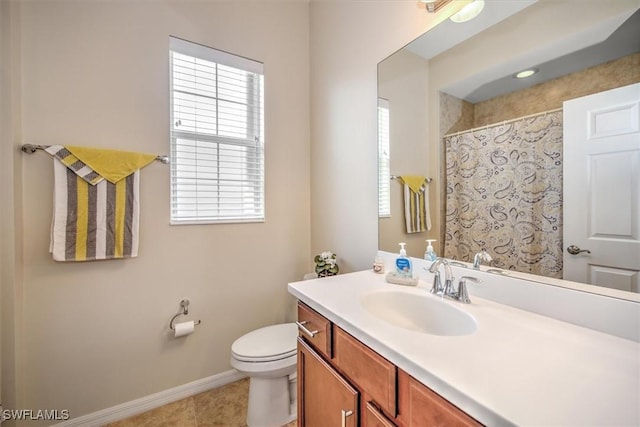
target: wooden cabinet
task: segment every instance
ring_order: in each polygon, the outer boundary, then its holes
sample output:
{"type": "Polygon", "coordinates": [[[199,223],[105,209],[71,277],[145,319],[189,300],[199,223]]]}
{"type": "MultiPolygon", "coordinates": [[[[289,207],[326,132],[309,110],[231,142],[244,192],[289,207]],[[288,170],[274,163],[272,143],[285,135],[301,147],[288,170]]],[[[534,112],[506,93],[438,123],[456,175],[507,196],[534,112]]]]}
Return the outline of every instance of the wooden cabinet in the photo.
{"type": "Polygon", "coordinates": [[[477,427],[482,425],[452,404],[418,381],[405,372],[400,370],[399,373],[399,395],[401,424],[405,427],[477,427]]]}
{"type": "Polygon", "coordinates": [[[331,426],[358,427],[358,405],[359,393],[339,374],[300,338],[298,338],[298,425],[309,427],[326,427],[331,426]]]}
{"type": "Polygon", "coordinates": [[[402,370],[306,305],[299,303],[298,310],[300,332],[298,340],[298,427],[475,427],[481,424],[402,370]]]}
{"type": "Polygon", "coordinates": [[[363,427],[396,427],[396,425],[390,420],[371,402],[367,402],[365,406],[363,427]]]}
{"type": "Polygon", "coordinates": [[[380,408],[392,417],[396,417],[396,377],[397,367],[338,327],[334,325],[334,362],[338,369],[360,389],[366,392],[368,396],[380,408]]]}

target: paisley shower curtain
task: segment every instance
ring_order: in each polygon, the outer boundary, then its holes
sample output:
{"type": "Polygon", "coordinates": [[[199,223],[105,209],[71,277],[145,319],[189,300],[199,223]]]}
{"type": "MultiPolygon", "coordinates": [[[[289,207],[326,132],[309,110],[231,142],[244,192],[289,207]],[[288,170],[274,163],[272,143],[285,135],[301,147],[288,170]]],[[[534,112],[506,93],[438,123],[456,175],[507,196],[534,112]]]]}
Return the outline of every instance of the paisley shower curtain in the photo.
{"type": "Polygon", "coordinates": [[[471,262],[475,253],[484,248],[490,253],[495,267],[558,278],[562,278],[562,111],[554,111],[455,134],[445,136],[446,190],[445,257],[471,262]]]}

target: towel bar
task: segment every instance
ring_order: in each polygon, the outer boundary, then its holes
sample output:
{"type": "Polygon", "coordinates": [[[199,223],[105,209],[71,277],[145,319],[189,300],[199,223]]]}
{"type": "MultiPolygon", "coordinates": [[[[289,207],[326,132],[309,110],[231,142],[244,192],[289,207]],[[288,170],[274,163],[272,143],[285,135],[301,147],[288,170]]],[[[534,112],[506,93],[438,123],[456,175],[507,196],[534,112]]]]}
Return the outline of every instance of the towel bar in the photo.
{"type": "MultiPolygon", "coordinates": [[[[21,151],[25,153],[32,154],[36,152],[38,150],[44,150],[50,146],[46,145],[24,144],[21,147],[21,151]]],[[[169,164],[169,157],[165,155],[158,155],[155,160],[159,161],[165,164],[169,164]]]]}
{"type": "MultiPolygon", "coordinates": [[[[390,175],[390,179],[392,180],[396,179],[401,178],[401,176],[395,175],[390,175]]],[[[431,183],[433,180],[432,178],[428,177],[427,176],[426,181],[427,183],[431,183]]]]}

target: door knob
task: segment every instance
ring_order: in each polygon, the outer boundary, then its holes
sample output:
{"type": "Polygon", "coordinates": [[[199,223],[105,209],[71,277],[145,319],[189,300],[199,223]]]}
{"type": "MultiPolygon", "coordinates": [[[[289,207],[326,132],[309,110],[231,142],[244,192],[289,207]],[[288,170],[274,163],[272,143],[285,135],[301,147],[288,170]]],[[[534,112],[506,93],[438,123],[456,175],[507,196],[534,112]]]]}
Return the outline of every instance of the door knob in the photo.
{"type": "Polygon", "coordinates": [[[567,252],[572,255],[576,255],[580,253],[585,252],[589,254],[591,253],[590,250],[586,249],[581,249],[577,246],[575,245],[571,245],[567,247],[567,252]]]}

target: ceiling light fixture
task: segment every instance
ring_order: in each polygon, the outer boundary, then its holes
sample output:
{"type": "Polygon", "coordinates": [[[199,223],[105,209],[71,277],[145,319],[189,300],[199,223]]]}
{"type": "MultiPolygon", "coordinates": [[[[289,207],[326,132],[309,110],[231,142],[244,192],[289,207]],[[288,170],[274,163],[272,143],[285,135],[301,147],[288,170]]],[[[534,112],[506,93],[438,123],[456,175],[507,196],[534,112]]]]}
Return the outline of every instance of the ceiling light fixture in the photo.
{"type": "Polygon", "coordinates": [[[435,12],[435,6],[436,0],[421,0],[422,3],[424,3],[426,8],[428,12],[433,13],[435,12]]]}
{"type": "Polygon", "coordinates": [[[450,17],[450,20],[456,23],[461,23],[466,22],[478,16],[484,7],[484,0],[475,0],[470,3],[466,5],[459,11],[450,17]]]}
{"type": "Polygon", "coordinates": [[[452,0],[419,0],[421,4],[422,3],[425,4],[426,9],[430,13],[434,13],[440,9],[442,7],[451,1],[452,0]]]}
{"type": "Polygon", "coordinates": [[[520,79],[522,79],[533,76],[535,74],[539,71],[537,68],[534,68],[530,69],[524,70],[514,75],[513,77],[520,79]]]}

